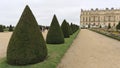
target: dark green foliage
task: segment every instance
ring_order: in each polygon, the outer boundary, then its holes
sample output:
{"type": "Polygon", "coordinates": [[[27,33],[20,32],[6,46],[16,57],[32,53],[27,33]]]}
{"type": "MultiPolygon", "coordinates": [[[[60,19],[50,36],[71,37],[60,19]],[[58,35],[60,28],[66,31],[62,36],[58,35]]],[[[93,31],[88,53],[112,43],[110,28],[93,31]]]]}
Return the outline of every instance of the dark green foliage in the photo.
{"type": "Polygon", "coordinates": [[[47,57],[47,59],[43,62],[31,65],[23,66],[14,66],[6,64],[6,58],[1,59],[0,62],[0,68],[57,68],[57,66],[62,58],[66,52],[67,50],[70,46],[78,34],[79,33],[79,29],[77,32],[72,35],[71,36],[70,38],[66,38],[65,41],[65,43],[64,44],[60,44],[58,45],[60,46],[55,46],[59,44],[48,44],[47,45],[49,57],[47,57]]]}
{"type": "Polygon", "coordinates": [[[74,34],[75,32],[75,25],[71,23],[71,27],[74,34]]]}
{"type": "Polygon", "coordinates": [[[70,27],[69,23],[67,23],[68,25],[69,31],[69,35],[72,35],[73,34],[71,26],[70,27]]]}
{"type": "Polygon", "coordinates": [[[13,65],[25,65],[37,63],[46,59],[47,54],[47,50],[46,45],[41,32],[40,33],[39,27],[35,18],[32,12],[28,6],[27,5],[23,12],[21,17],[17,25],[11,38],[7,49],[7,63],[13,65]]]}
{"type": "Polygon", "coordinates": [[[91,24],[89,22],[88,27],[89,28],[91,28],[91,24]]]}
{"type": "Polygon", "coordinates": [[[109,30],[111,28],[111,24],[109,22],[108,27],[109,30]]]}
{"type": "Polygon", "coordinates": [[[71,27],[74,34],[79,28],[79,26],[71,23],[71,27]]]}
{"type": "Polygon", "coordinates": [[[2,25],[4,30],[5,28],[6,30],[6,26],[4,25],[2,25]]]}
{"type": "Polygon", "coordinates": [[[11,25],[10,24],[9,31],[13,31],[13,26],[11,25]]]}
{"type": "Polygon", "coordinates": [[[46,26],[47,31],[49,28],[49,26],[46,26]]]}
{"type": "Polygon", "coordinates": [[[47,36],[46,41],[48,44],[59,44],[64,43],[64,36],[59,24],[59,23],[55,15],[54,16],[50,26],[47,36]]]}
{"type": "Polygon", "coordinates": [[[99,27],[100,28],[102,28],[101,24],[99,27]]]}
{"type": "Polygon", "coordinates": [[[64,20],[61,26],[61,28],[63,32],[64,38],[69,38],[70,33],[69,32],[69,24],[65,21],[67,20],[64,20]]]}
{"type": "Polygon", "coordinates": [[[0,25],[0,32],[4,32],[3,27],[4,26],[0,25]]]}
{"type": "Polygon", "coordinates": [[[120,20],[118,24],[116,27],[117,30],[120,30],[120,20]]]}
{"type": "Polygon", "coordinates": [[[70,25],[72,33],[73,35],[74,31],[73,24],[71,23],[70,25]]]}
{"type": "Polygon", "coordinates": [[[39,25],[40,30],[41,32],[45,30],[45,26],[39,25]]]}

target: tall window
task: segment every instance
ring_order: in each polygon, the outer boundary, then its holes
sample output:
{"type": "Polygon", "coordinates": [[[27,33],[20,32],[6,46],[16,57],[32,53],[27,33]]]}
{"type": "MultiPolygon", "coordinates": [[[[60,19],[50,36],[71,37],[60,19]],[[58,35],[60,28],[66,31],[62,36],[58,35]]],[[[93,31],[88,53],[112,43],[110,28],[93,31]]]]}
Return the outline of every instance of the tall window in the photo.
{"type": "Polygon", "coordinates": [[[83,23],[85,20],[83,16],[83,18],[83,23]]]}

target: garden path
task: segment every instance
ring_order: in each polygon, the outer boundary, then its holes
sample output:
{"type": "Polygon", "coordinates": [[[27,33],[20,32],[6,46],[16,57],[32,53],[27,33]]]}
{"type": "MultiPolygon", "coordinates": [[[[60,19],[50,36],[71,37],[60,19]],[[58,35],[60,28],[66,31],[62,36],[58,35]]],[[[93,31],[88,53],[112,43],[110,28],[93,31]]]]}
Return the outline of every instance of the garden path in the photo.
{"type": "Polygon", "coordinates": [[[60,63],[57,68],[120,68],[120,41],[115,40],[110,38],[97,33],[92,31],[90,31],[86,29],[82,29],[75,40],[74,41],[71,46],[68,50],[65,55],[62,59],[60,63]]]}

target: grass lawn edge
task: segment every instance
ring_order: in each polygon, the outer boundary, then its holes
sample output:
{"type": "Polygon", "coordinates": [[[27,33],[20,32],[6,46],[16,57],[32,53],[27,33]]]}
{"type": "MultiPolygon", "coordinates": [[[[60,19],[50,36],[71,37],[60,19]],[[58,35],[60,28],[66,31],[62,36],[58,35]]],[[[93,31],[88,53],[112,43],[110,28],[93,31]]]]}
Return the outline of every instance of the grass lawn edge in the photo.
{"type": "Polygon", "coordinates": [[[71,44],[72,44],[74,40],[77,36],[80,31],[80,28],[79,30],[74,33],[74,34],[69,37],[71,38],[65,38],[65,43],[63,44],[47,44],[48,52],[48,57],[45,61],[35,64],[24,66],[13,66],[6,63],[6,58],[4,58],[0,59],[0,68],[56,68],[57,66],[60,62],[62,58],[66,52],[69,48],[71,44]]]}

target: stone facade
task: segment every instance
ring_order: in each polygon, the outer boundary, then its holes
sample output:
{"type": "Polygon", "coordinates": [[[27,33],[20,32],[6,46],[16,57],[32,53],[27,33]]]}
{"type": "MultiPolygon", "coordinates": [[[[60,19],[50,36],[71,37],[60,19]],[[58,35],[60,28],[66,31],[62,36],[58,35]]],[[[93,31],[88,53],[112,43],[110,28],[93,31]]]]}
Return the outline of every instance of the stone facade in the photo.
{"type": "Polygon", "coordinates": [[[113,8],[109,9],[107,8],[103,10],[99,10],[97,7],[94,11],[94,9],[89,10],[85,10],[81,9],[80,22],[82,27],[85,27],[89,25],[94,26],[100,26],[100,25],[104,27],[104,26],[108,26],[109,22],[111,25],[112,26],[113,26],[117,25],[120,20],[120,9],[115,9],[113,8]]]}

